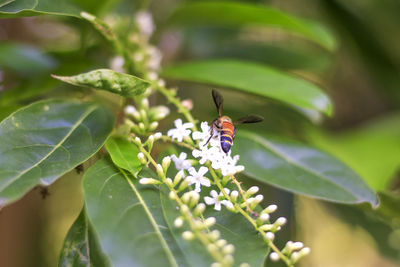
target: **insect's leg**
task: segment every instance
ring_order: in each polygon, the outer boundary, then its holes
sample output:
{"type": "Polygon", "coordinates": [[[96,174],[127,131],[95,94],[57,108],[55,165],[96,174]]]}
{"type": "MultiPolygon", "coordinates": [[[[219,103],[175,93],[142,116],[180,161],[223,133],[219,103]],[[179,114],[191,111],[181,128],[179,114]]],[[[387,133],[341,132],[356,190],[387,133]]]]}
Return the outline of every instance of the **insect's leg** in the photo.
{"type": "Polygon", "coordinates": [[[211,125],[210,130],[210,136],[207,141],[203,146],[206,146],[209,142],[213,136],[215,124],[215,120],[214,120],[211,125]]]}
{"type": "Polygon", "coordinates": [[[234,139],[236,134],[236,130],[237,130],[235,127],[233,134],[233,141],[234,139]]]}

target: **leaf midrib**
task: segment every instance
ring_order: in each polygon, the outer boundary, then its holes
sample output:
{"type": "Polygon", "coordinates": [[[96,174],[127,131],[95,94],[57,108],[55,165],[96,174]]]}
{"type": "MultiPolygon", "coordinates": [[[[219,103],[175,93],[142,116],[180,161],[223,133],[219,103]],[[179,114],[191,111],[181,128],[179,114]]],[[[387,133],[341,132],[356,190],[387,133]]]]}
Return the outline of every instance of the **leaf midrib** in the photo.
{"type": "Polygon", "coordinates": [[[21,177],[26,173],[39,165],[45,160],[68,139],[71,135],[76,129],[87,117],[90,114],[98,107],[94,105],[93,105],[84,113],[83,113],[81,118],[72,126],[70,130],[54,147],[49,153],[36,163],[30,167],[20,173],[8,181],[0,190],[1,191],[3,190],[9,186],[21,177]]]}
{"type": "Polygon", "coordinates": [[[159,228],[157,223],[153,217],[150,211],[145,202],[141,196],[132,182],[123,170],[119,168],[120,171],[124,176],[133,191],[137,197],[144,210],[152,225],[161,243],[161,245],[166,253],[167,257],[169,260],[171,265],[177,267],[178,267],[178,265],[170,249],[165,241],[159,228]]]}

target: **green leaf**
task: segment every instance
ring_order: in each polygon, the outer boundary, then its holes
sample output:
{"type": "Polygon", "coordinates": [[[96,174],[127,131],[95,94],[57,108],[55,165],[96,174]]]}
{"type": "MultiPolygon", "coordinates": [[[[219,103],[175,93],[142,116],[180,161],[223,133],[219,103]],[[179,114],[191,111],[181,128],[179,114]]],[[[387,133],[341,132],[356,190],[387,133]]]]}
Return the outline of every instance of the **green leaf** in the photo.
{"type": "Polygon", "coordinates": [[[283,12],[270,7],[235,2],[202,1],[204,2],[198,2],[186,4],[177,9],[172,15],[170,19],[170,23],[184,25],[217,25],[237,27],[242,26],[251,26],[270,27],[277,28],[302,37],[312,41],[331,51],[335,49],[337,45],[334,36],[323,26],[313,21],[297,18],[283,12]]]}
{"type": "Polygon", "coordinates": [[[106,142],[105,146],[107,150],[110,154],[111,158],[115,165],[119,167],[129,171],[132,175],[136,176],[140,171],[142,166],[137,156],[139,152],[139,150],[136,145],[133,144],[127,140],[120,137],[110,137],[106,142]]]}
{"type": "Polygon", "coordinates": [[[23,196],[28,191],[38,184],[49,185],[62,175],[87,159],[100,149],[113,127],[113,116],[107,109],[96,104],[67,100],[47,100],[34,103],[19,110],[12,114],[0,123],[0,205],[12,202],[23,196]]]}
{"type": "Polygon", "coordinates": [[[223,86],[258,95],[275,99],[303,108],[313,109],[331,115],[333,111],[332,103],[326,94],[319,89],[316,85],[291,75],[281,72],[270,67],[253,63],[231,60],[215,60],[213,61],[206,61],[186,63],[166,68],[162,74],[166,77],[189,81],[207,83],[214,85],[223,86]]]}
{"type": "Polygon", "coordinates": [[[96,234],[88,220],[85,210],[83,209],[78,217],[70,229],[64,242],[58,264],[59,267],[80,267],[95,266],[104,267],[109,266],[108,261],[102,251],[96,234]]]}
{"type": "Polygon", "coordinates": [[[32,16],[42,14],[62,15],[79,17],[80,8],[70,1],[66,0],[56,0],[58,1],[50,0],[11,0],[4,3],[0,5],[0,18],[7,18],[28,16],[32,16]]]}
{"type": "MultiPolygon", "coordinates": [[[[235,248],[234,258],[235,266],[239,266],[241,263],[246,262],[251,266],[262,266],[269,251],[266,245],[254,228],[241,214],[236,214],[223,209],[220,211],[216,211],[209,207],[205,213],[205,217],[215,217],[217,222],[213,228],[219,230],[221,234],[221,238],[226,239],[228,243],[233,244],[235,248]]],[[[161,188],[161,201],[165,219],[175,239],[192,266],[208,266],[215,261],[200,242],[196,240],[192,241],[187,241],[182,238],[182,232],[190,229],[185,225],[179,228],[174,227],[174,220],[181,215],[175,202],[169,199],[168,194],[168,189],[164,184],[161,188]]]]}
{"type": "Polygon", "coordinates": [[[112,70],[106,69],[100,69],[92,71],[73,76],[61,76],[51,75],[55,78],[67,83],[72,84],[77,86],[81,86],[93,88],[107,91],[127,97],[135,96],[142,94],[150,86],[150,82],[146,81],[134,76],[127,74],[116,72],[112,70]]]}
{"type": "Polygon", "coordinates": [[[349,130],[338,133],[331,133],[318,130],[309,129],[307,133],[309,141],[318,147],[328,152],[342,160],[362,176],[371,187],[377,191],[382,191],[388,188],[391,180],[395,178],[400,164],[400,114],[390,114],[383,118],[372,121],[349,130]]]}
{"type": "Polygon", "coordinates": [[[375,206],[379,203],[376,195],[373,190],[369,188],[362,178],[342,162],[330,155],[306,145],[280,138],[274,138],[261,136],[247,131],[239,130],[232,150],[241,156],[240,161],[245,167],[245,174],[252,178],[278,187],[292,192],[326,200],[336,202],[351,204],[364,202],[368,202],[375,206]]]}
{"type": "MultiPolygon", "coordinates": [[[[107,159],[102,159],[90,168],[85,174],[83,182],[84,195],[89,219],[98,235],[100,244],[113,266],[172,266],[185,265],[176,246],[163,219],[162,214],[158,189],[153,186],[140,185],[137,180],[130,177],[120,171],[107,159]]],[[[150,174],[145,174],[148,178],[150,174]]]]}
{"type": "Polygon", "coordinates": [[[13,43],[0,43],[0,68],[4,68],[27,76],[32,76],[37,75],[41,73],[46,73],[50,71],[55,68],[57,64],[55,60],[51,57],[42,53],[38,50],[31,46],[13,43]]]}

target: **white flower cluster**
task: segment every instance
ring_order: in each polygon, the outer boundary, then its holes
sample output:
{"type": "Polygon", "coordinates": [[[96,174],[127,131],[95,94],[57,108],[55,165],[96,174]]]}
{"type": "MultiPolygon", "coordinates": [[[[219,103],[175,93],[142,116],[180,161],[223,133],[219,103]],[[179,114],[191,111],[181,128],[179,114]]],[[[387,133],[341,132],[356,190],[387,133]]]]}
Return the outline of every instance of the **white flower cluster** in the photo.
{"type": "MultiPolygon", "coordinates": [[[[227,155],[221,148],[220,143],[220,138],[219,133],[211,133],[213,135],[209,141],[210,135],[210,127],[207,122],[201,122],[201,132],[197,131],[192,133],[192,139],[199,141],[199,149],[195,149],[192,153],[193,157],[198,158],[200,164],[205,164],[206,161],[210,161],[212,168],[216,170],[220,170],[223,176],[228,176],[233,175],[244,170],[244,166],[240,165],[236,165],[239,159],[239,154],[232,157],[230,151],[227,155]],[[209,140],[208,144],[205,143],[209,140]]],[[[194,127],[192,123],[182,123],[182,119],[178,119],[174,122],[176,128],[169,130],[167,134],[169,136],[174,140],[177,140],[178,142],[182,142],[184,138],[188,138],[191,132],[190,128],[194,127]]]]}

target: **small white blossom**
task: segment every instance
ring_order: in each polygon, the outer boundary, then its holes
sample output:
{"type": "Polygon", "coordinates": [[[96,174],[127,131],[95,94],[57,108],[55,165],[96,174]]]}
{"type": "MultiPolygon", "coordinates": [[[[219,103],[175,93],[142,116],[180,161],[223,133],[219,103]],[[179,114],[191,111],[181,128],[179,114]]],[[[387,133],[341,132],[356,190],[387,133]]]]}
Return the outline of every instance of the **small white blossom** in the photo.
{"type": "Polygon", "coordinates": [[[147,36],[150,36],[153,32],[155,27],[153,21],[152,17],[150,13],[145,11],[141,11],[137,13],[136,16],[135,20],[141,33],[147,36]]]}
{"type": "Polygon", "coordinates": [[[174,121],[174,123],[176,128],[172,129],[169,130],[167,134],[169,137],[170,135],[173,140],[175,139],[179,142],[182,142],[184,137],[190,136],[191,130],[187,129],[193,127],[193,124],[188,122],[183,124],[181,119],[178,119],[174,121]]]}
{"type": "Polygon", "coordinates": [[[187,158],[187,154],[183,152],[181,152],[179,156],[180,157],[176,157],[176,155],[171,155],[171,159],[174,161],[176,169],[179,171],[191,168],[192,166],[189,160],[185,159],[187,158]]]}
{"type": "Polygon", "coordinates": [[[204,164],[207,160],[209,160],[213,163],[215,162],[219,162],[220,154],[220,152],[218,148],[214,147],[209,148],[205,146],[203,146],[200,151],[196,149],[192,151],[192,155],[196,158],[200,158],[199,162],[200,164],[204,164]]]}
{"type": "Polygon", "coordinates": [[[207,167],[202,166],[197,172],[193,167],[189,169],[189,171],[190,175],[186,177],[186,179],[189,183],[189,185],[195,184],[195,189],[194,191],[199,193],[201,190],[201,185],[208,187],[212,186],[211,185],[210,180],[204,176],[208,171],[207,167]]]}
{"type": "MultiPolygon", "coordinates": [[[[206,196],[205,198],[204,196],[204,201],[205,201],[207,205],[214,205],[214,209],[220,211],[221,209],[221,205],[229,206],[230,207],[232,203],[224,198],[224,195],[221,191],[219,194],[214,190],[213,189],[210,193],[210,195],[211,197],[206,196]]],[[[229,195],[230,190],[226,188],[224,188],[225,193],[229,195]]]]}

